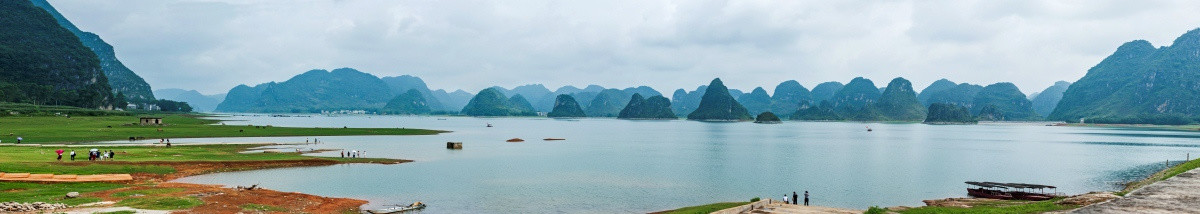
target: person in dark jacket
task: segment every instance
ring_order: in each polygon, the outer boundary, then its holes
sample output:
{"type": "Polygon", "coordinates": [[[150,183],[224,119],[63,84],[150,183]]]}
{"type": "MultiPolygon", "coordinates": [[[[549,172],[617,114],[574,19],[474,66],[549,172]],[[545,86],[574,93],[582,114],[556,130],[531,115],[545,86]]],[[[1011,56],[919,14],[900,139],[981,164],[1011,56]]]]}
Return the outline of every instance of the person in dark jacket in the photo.
{"type": "Polygon", "coordinates": [[[804,198],[804,206],[809,206],[809,195],[808,191],[805,191],[804,198]]]}

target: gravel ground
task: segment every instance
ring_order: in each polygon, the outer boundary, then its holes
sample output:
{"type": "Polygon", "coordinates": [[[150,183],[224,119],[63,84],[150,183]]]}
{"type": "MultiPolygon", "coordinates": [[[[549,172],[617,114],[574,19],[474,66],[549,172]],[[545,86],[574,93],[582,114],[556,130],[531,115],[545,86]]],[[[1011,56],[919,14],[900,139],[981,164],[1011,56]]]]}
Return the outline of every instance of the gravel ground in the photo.
{"type": "Polygon", "coordinates": [[[1194,169],[1165,180],[1157,182],[1134,191],[1121,198],[1081,208],[1071,212],[1088,214],[1097,213],[1144,213],[1149,214],[1166,213],[1200,213],[1200,169],[1194,169]]]}

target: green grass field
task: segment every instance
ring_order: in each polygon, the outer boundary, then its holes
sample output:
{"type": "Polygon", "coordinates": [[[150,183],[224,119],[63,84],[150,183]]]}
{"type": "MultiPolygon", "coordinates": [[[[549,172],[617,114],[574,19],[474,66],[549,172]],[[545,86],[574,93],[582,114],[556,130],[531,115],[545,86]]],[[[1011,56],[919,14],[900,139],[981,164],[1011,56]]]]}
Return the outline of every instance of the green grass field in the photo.
{"type": "Polygon", "coordinates": [[[126,206],[140,209],[163,210],[174,210],[189,209],[203,204],[204,202],[194,197],[135,197],[133,198],[128,198],[120,201],[115,205],[122,206],[126,206]]]}
{"type": "MultiPolygon", "coordinates": [[[[144,173],[166,174],[175,172],[175,168],[159,165],[111,164],[101,164],[87,161],[85,151],[91,147],[43,147],[0,145],[0,172],[71,174],[144,173]],[[63,162],[55,161],[54,149],[75,149],[81,156],[73,163],[65,158],[63,162]]],[[[358,158],[354,159],[314,157],[293,153],[248,153],[244,154],[239,152],[262,145],[230,144],[232,145],[182,145],[169,148],[149,146],[130,146],[102,147],[106,150],[113,150],[117,161],[133,163],[151,161],[173,162],[184,161],[256,161],[279,160],[325,159],[348,163],[379,162],[389,161],[388,159],[366,158],[358,158]]],[[[6,201],[63,203],[74,205],[100,201],[97,197],[85,197],[70,199],[62,198],[68,192],[76,192],[85,193],[115,189],[129,186],[128,184],[106,183],[45,183],[23,182],[0,182],[0,198],[6,201]]],[[[193,199],[174,199],[153,198],[149,199],[135,199],[121,202],[131,206],[152,209],[195,206],[193,199]]],[[[139,194],[151,196],[177,190],[167,189],[151,189],[147,190],[115,193],[115,196],[139,194]]]]}
{"type": "Polygon", "coordinates": [[[127,186],[123,184],[90,182],[86,183],[39,183],[17,182],[0,182],[0,197],[3,201],[30,202],[64,203],[70,205],[75,205],[100,201],[100,198],[92,197],[82,197],[70,199],[63,198],[67,192],[78,192],[83,193],[101,191],[125,187],[127,186]]]}
{"type": "Polygon", "coordinates": [[[717,203],[695,206],[681,208],[673,210],[663,212],[660,214],[706,214],[717,211],[725,209],[739,206],[751,203],[749,202],[721,202],[717,203]]]}
{"type": "Polygon", "coordinates": [[[0,140],[5,144],[16,143],[17,136],[23,138],[23,143],[75,143],[120,140],[127,140],[131,137],[139,137],[149,139],[176,138],[225,137],[311,136],[388,135],[424,135],[441,133],[445,131],[414,129],[386,128],[308,128],[217,125],[220,121],[198,118],[200,115],[188,114],[173,114],[169,115],[159,115],[167,125],[161,126],[150,126],[132,125],[138,122],[138,116],[74,116],[69,118],[64,116],[16,117],[0,117],[0,140]]]}
{"type": "MultiPolygon", "coordinates": [[[[176,114],[154,115],[164,117],[165,126],[137,126],[138,115],[107,111],[7,104],[0,103],[0,109],[11,113],[0,118],[0,172],[21,173],[79,174],[141,173],[168,174],[177,172],[172,166],[137,164],[141,162],[171,162],[194,161],[212,162],[227,161],[262,161],[318,159],[333,160],[345,163],[395,162],[389,159],[365,158],[350,159],[314,157],[293,153],[241,152],[261,145],[177,145],[170,148],[162,146],[91,146],[71,144],[101,141],[124,140],[134,137],[150,139],[172,138],[223,137],[316,136],[382,135],[424,135],[442,133],[434,130],[383,128],[294,128],[215,125],[220,121],[199,118],[197,114],[176,114]],[[93,148],[115,151],[114,162],[102,163],[87,161],[87,151],[93,148]],[[23,138],[23,144],[45,144],[41,146],[15,146],[17,136],[23,138]],[[55,161],[57,149],[65,150],[63,160],[55,161]],[[70,150],[78,153],[75,162],[69,159],[70,150]],[[62,112],[74,113],[72,117],[67,117],[62,112]],[[69,145],[46,145],[46,143],[63,144],[69,145]]],[[[0,182],[0,201],[63,203],[73,205],[100,201],[97,197],[64,198],[67,192],[87,193],[117,189],[141,184],[104,183],[98,182],[72,183],[0,182]]],[[[117,205],[148,209],[185,209],[202,204],[197,198],[155,196],[160,194],[181,191],[173,188],[153,188],[113,193],[112,197],[125,197],[117,205]],[[146,197],[130,197],[142,194],[146,197]]],[[[253,211],[272,211],[278,208],[252,206],[243,208],[253,211]]]]}
{"type": "MultiPolygon", "coordinates": [[[[114,161],[130,161],[134,162],[145,161],[245,161],[278,160],[325,159],[325,157],[307,156],[290,153],[254,153],[242,154],[241,151],[262,146],[255,144],[206,144],[204,145],[175,145],[175,147],[149,147],[149,145],[125,145],[125,147],[76,147],[76,145],[62,145],[58,148],[53,145],[42,145],[42,147],[18,147],[18,145],[0,145],[0,164],[4,164],[3,168],[15,162],[33,166],[56,165],[71,164],[70,157],[66,156],[73,150],[77,152],[76,164],[86,164],[88,160],[88,149],[95,148],[106,150],[114,150],[114,161]],[[54,150],[65,149],[63,161],[55,161],[54,150]]],[[[356,161],[369,161],[378,159],[338,159],[331,160],[356,161]]],[[[55,166],[65,168],[71,168],[66,166],[55,166]]],[[[154,168],[146,168],[146,170],[154,170],[154,168]]]]}

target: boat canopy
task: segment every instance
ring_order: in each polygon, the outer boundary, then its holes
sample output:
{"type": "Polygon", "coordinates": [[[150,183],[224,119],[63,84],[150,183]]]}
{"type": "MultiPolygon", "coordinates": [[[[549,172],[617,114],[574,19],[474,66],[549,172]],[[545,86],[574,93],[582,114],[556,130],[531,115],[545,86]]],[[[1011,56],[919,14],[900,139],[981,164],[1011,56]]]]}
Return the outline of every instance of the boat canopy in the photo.
{"type": "Polygon", "coordinates": [[[1039,189],[1052,188],[1056,188],[1055,186],[1041,185],[1035,184],[1013,183],[1007,183],[985,182],[979,182],[967,181],[966,184],[983,187],[992,188],[1004,188],[1033,189],[1039,189]]]}

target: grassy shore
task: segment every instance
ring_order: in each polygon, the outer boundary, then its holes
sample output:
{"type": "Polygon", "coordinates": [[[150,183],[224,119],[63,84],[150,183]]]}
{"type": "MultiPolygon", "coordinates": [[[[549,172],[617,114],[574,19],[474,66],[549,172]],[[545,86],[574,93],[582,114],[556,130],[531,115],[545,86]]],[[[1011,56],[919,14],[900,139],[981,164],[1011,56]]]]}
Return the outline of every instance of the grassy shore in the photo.
{"type": "Polygon", "coordinates": [[[230,145],[182,145],[169,148],[161,146],[120,146],[103,148],[115,152],[115,161],[87,161],[85,147],[45,146],[39,147],[0,145],[0,172],[71,174],[97,174],[120,173],[134,174],[135,181],[122,183],[87,182],[77,183],[0,182],[0,197],[6,201],[63,203],[73,205],[108,200],[118,201],[118,205],[147,209],[187,209],[204,204],[196,197],[171,194],[181,190],[174,187],[157,187],[158,183],[181,174],[199,174],[220,171],[245,170],[274,167],[286,167],[288,162],[317,162],[323,164],[352,163],[399,163],[403,160],[368,158],[348,159],[304,156],[297,153],[274,153],[270,152],[240,153],[258,145],[234,144],[230,145]],[[70,161],[68,156],[62,161],[55,161],[54,150],[77,148],[80,155],[76,161],[70,161]],[[68,192],[80,192],[83,197],[69,199],[62,197],[68,192]],[[240,167],[235,163],[253,163],[240,167]]]}
{"type": "Polygon", "coordinates": [[[681,208],[673,210],[652,213],[654,214],[706,214],[721,210],[735,207],[752,203],[750,202],[721,202],[717,203],[695,206],[681,208]]]}
{"type": "Polygon", "coordinates": [[[1137,181],[1126,184],[1125,188],[1115,194],[1119,195],[1124,195],[1137,189],[1156,182],[1168,179],[1177,175],[1200,167],[1200,159],[1194,159],[1176,165],[1155,173],[1142,180],[1137,181]]]}
{"type": "Polygon", "coordinates": [[[5,144],[16,143],[16,137],[23,137],[23,143],[74,143],[119,140],[127,140],[131,137],[150,139],[176,138],[225,137],[259,137],[282,136],[340,136],[363,135],[422,135],[442,133],[445,131],[392,128],[307,128],[248,126],[218,125],[220,121],[200,118],[202,115],[188,114],[162,115],[165,126],[147,126],[135,125],[138,121],[139,116],[76,116],[0,117],[0,138],[5,144]]]}

